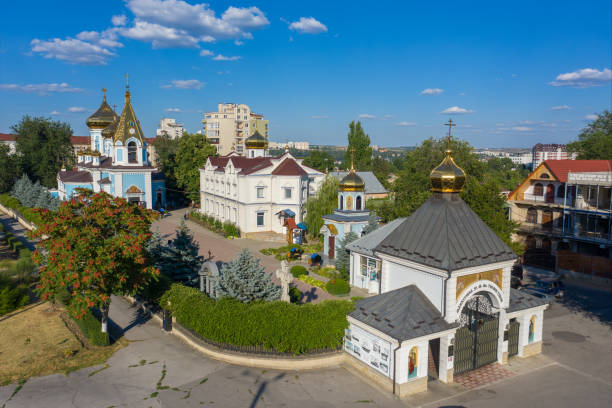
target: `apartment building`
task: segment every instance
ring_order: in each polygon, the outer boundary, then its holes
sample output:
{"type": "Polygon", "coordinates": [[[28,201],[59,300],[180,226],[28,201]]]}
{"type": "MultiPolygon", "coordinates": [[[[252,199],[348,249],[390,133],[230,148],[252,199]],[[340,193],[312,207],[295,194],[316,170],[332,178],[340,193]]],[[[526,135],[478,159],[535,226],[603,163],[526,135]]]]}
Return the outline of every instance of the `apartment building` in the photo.
{"type": "Polygon", "coordinates": [[[566,273],[574,273],[590,277],[612,280],[612,239],[611,230],[612,208],[612,160],[548,160],[539,165],[508,198],[511,219],[519,224],[515,238],[526,244],[525,262],[531,264],[566,273]]]}
{"type": "Polygon", "coordinates": [[[156,135],[159,136],[165,135],[172,139],[176,139],[182,137],[184,130],[183,125],[179,123],[176,123],[176,120],[172,118],[162,118],[158,127],[156,131],[156,135]]]}
{"type": "Polygon", "coordinates": [[[563,144],[545,144],[537,143],[532,149],[532,168],[535,169],[543,162],[547,160],[573,160],[576,158],[576,154],[571,154],[567,152],[567,146],[563,144]]]}
{"type": "Polygon", "coordinates": [[[246,138],[257,132],[269,140],[269,121],[264,119],[264,115],[253,113],[248,105],[244,104],[224,103],[219,103],[217,112],[206,112],[202,121],[204,134],[213,144],[217,145],[217,152],[222,156],[234,151],[241,155],[246,153],[245,143],[246,138]]]}
{"type": "Polygon", "coordinates": [[[286,142],[270,142],[269,144],[269,148],[272,149],[283,149],[287,146],[294,149],[299,150],[310,150],[310,146],[309,142],[303,141],[288,141],[286,142]]]}

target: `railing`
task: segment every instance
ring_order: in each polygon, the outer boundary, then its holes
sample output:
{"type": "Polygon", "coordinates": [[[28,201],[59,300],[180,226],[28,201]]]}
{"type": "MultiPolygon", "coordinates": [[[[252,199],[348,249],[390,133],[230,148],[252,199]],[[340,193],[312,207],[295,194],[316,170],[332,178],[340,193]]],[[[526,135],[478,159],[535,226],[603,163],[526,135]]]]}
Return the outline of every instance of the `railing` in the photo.
{"type": "Polygon", "coordinates": [[[538,234],[557,235],[562,235],[563,231],[561,227],[548,227],[541,225],[530,224],[524,225],[526,224],[522,224],[518,226],[517,230],[521,232],[538,234]]]}
{"type": "Polygon", "coordinates": [[[575,232],[565,230],[564,237],[575,238],[583,240],[592,242],[609,244],[612,243],[612,234],[603,232],[579,231],[575,232]]]}

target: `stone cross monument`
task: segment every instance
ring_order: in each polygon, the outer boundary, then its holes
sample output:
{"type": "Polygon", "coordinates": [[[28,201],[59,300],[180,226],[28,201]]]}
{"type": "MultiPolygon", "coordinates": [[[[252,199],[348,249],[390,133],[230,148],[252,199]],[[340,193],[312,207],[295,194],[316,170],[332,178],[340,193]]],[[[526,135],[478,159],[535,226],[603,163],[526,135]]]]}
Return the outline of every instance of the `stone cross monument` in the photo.
{"type": "Polygon", "coordinates": [[[289,270],[289,265],[288,261],[284,260],[281,263],[281,269],[276,269],[276,275],[279,279],[281,283],[281,300],[286,302],[290,302],[289,291],[289,284],[292,280],[292,276],[289,270]]]}

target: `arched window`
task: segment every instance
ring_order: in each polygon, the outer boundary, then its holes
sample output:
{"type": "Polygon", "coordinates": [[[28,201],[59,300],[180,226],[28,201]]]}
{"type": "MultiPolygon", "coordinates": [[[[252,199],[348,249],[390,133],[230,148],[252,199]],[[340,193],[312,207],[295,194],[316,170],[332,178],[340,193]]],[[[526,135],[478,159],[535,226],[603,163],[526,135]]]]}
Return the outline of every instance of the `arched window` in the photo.
{"type": "Polygon", "coordinates": [[[550,175],[546,173],[542,173],[540,176],[540,178],[545,179],[549,179],[550,177],[550,175]]]}
{"type": "Polygon", "coordinates": [[[564,198],[565,196],[565,183],[562,183],[561,185],[557,187],[557,197],[560,198],[564,198]]]}
{"type": "Polygon", "coordinates": [[[532,207],[528,209],[527,214],[527,223],[536,224],[537,222],[537,209],[534,207],[532,207]]]}
{"type": "Polygon", "coordinates": [[[418,374],[418,350],[416,346],[411,349],[409,353],[408,370],[408,378],[413,378],[417,376],[418,374]]]}
{"type": "Polygon", "coordinates": [[[127,147],[128,149],[128,162],[131,163],[136,163],[138,162],[137,157],[137,147],[136,142],[132,141],[130,142],[129,142],[127,147]]]}
{"type": "Polygon", "coordinates": [[[343,208],[343,197],[344,196],[340,195],[339,208],[341,211],[343,208]]]}
{"type": "Polygon", "coordinates": [[[552,184],[548,184],[546,187],[545,201],[548,203],[554,203],[555,191],[555,186],[552,184]]]}
{"type": "Polygon", "coordinates": [[[530,320],[529,324],[528,341],[530,343],[534,341],[535,335],[535,327],[536,317],[537,316],[533,315],[530,320]]]}
{"type": "Polygon", "coordinates": [[[533,195],[538,196],[542,196],[543,194],[543,185],[540,183],[536,183],[534,186],[533,191],[533,195]]]}
{"type": "Polygon", "coordinates": [[[362,208],[361,209],[362,203],[362,199],[360,195],[358,195],[356,199],[356,210],[361,210],[362,208]]]}

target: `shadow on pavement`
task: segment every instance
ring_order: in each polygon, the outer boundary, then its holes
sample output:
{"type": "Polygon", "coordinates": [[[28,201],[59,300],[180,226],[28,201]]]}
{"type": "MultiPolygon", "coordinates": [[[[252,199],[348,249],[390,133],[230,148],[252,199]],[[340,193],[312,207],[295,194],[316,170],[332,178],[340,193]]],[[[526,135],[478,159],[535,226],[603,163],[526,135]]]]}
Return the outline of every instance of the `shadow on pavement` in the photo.
{"type": "Polygon", "coordinates": [[[258,402],[265,391],[266,388],[269,382],[275,382],[280,380],[285,377],[285,373],[279,373],[279,374],[275,376],[272,380],[264,380],[260,385],[257,392],[256,392],[250,405],[249,408],[254,408],[256,407],[258,402]]]}
{"type": "Polygon", "coordinates": [[[566,285],[563,298],[556,301],[573,312],[583,314],[587,317],[598,321],[612,328],[612,305],[609,299],[610,293],[602,290],[574,285],[566,285]]]}
{"type": "Polygon", "coordinates": [[[308,291],[304,292],[302,292],[302,302],[305,303],[313,302],[314,300],[318,299],[318,295],[316,293],[316,289],[317,288],[313,287],[308,291]]]}

